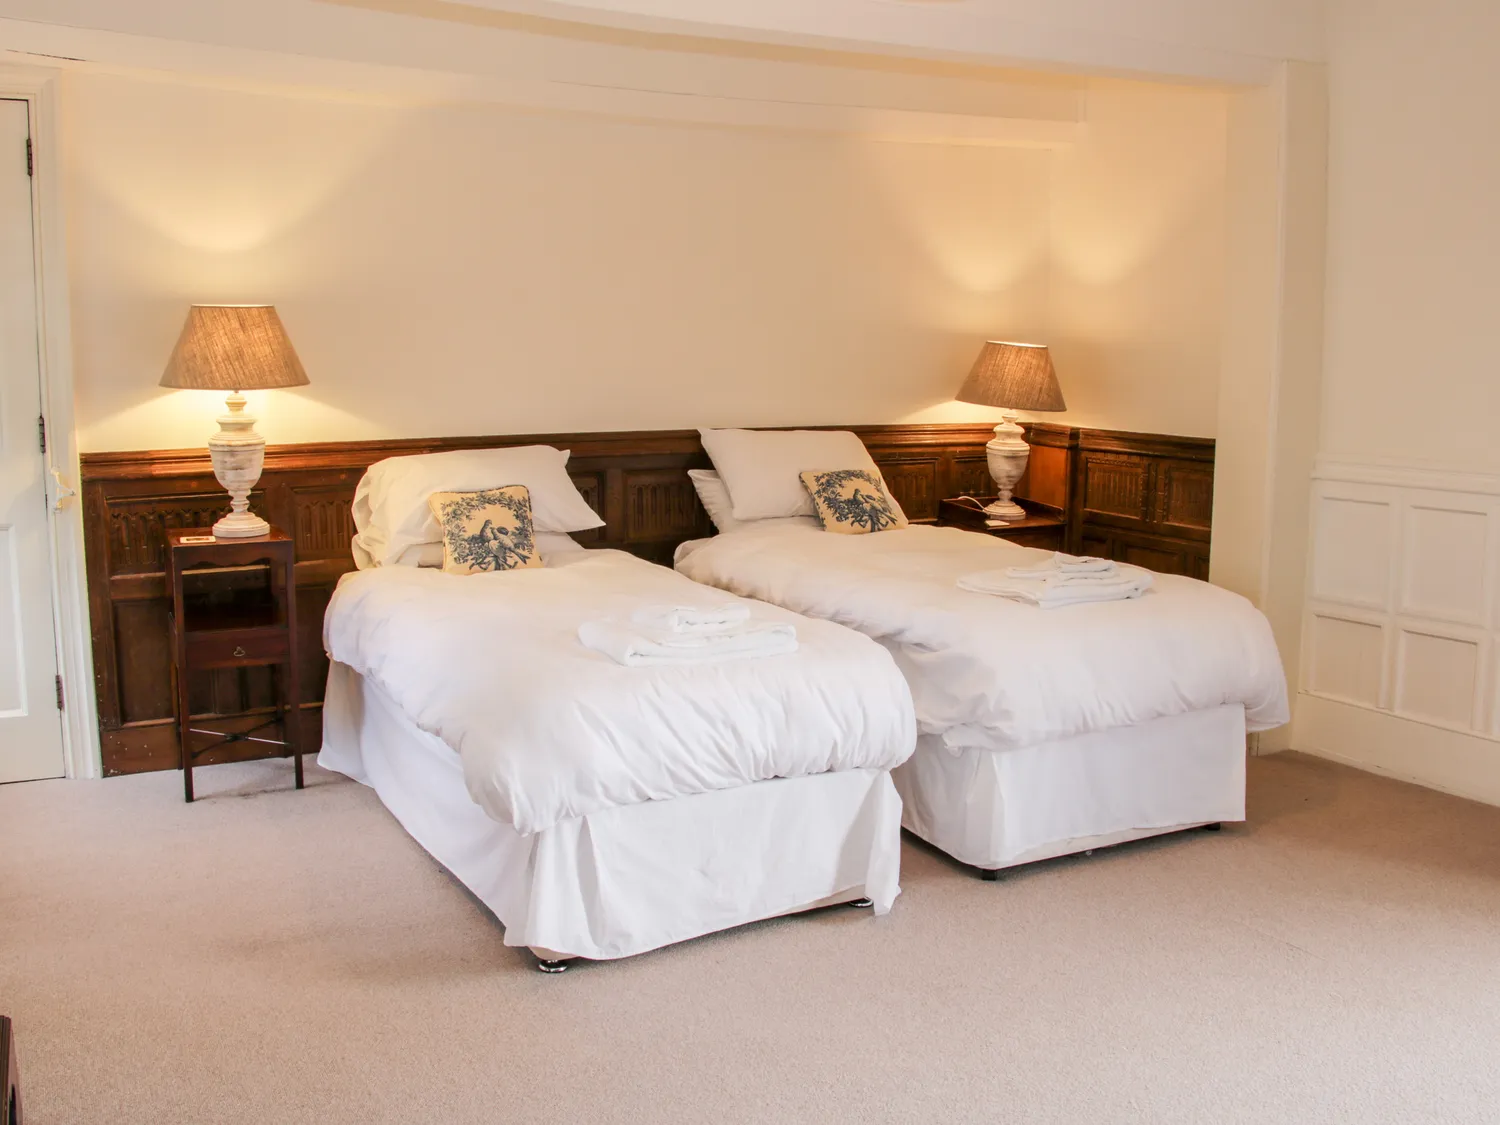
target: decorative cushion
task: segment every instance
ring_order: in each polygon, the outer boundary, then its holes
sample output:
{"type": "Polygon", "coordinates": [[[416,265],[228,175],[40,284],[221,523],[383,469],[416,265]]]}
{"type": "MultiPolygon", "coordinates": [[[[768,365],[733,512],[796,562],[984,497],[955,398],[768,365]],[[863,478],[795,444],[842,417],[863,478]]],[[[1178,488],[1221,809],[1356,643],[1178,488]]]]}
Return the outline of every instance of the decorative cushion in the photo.
{"type": "Polygon", "coordinates": [[[909,522],[890,499],[879,476],[863,468],[819,471],[803,471],[800,476],[825,531],[845,534],[864,534],[905,527],[909,522]]]}
{"type": "Polygon", "coordinates": [[[430,495],[428,503],[442,530],[444,551],[443,568],[445,573],[465,575],[483,572],[538,567],[543,565],[536,543],[529,490],[522,484],[473,492],[446,492],[430,495]]]}
{"type": "MultiPolygon", "coordinates": [[[[535,513],[533,513],[534,537],[538,553],[544,566],[550,564],[550,560],[564,554],[580,552],[587,550],[568,534],[547,532],[536,529],[535,513]]],[[[443,542],[434,542],[407,548],[391,565],[436,569],[442,569],[445,561],[445,546],[443,542]]],[[[816,525],[816,520],[809,521],[816,525]]]]}
{"type": "Polygon", "coordinates": [[[880,479],[880,471],[859,437],[851,431],[700,429],[702,443],[732,500],[732,517],[741,521],[798,516],[814,516],[814,509],[799,476],[805,470],[862,469],[880,479]]]}

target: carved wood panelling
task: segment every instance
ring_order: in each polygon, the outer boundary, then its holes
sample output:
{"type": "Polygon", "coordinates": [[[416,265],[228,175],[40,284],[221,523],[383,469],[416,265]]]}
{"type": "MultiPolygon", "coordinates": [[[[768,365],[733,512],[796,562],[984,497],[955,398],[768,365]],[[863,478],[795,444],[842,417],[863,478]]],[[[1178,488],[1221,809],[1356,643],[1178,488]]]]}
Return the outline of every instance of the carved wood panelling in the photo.
{"type": "Polygon", "coordinates": [[[691,481],[681,470],[629,471],[625,472],[626,514],[625,537],[630,541],[652,542],[672,539],[675,543],[691,537],[701,530],[702,509],[691,481]]]}
{"type": "MultiPolygon", "coordinates": [[[[954,480],[953,495],[981,496],[990,494],[994,490],[986,456],[954,457],[954,480]]],[[[1033,498],[1047,502],[1045,498],[1038,496],[1033,498]]]]}
{"type": "MultiPolygon", "coordinates": [[[[227,498],[220,495],[172,494],[160,496],[112,501],[108,505],[108,538],[113,573],[160,572],[164,566],[165,530],[209,526],[228,511],[227,498]]],[[[259,490],[251,495],[252,507],[264,506],[264,491],[259,490]]]]}
{"type": "Polygon", "coordinates": [[[1212,440],[1085,430],[1079,432],[1076,475],[1077,509],[1070,509],[1070,528],[1081,551],[1134,563],[1159,571],[1207,579],[1212,516],[1214,444],[1212,440]]]}
{"type": "Polygon", "coordinates": [[[352,489],[345,487],[323,489],[313,488],[294,488],[295,528],[294,532],[296,552],[299,558],[334,558],[346,555],[354,532],[352,513],[352,489]]]}
{"type": "Polygon", "coordinates": [[[1144,458],[1091,454],[1084,454],[1084,506],[1087,512],[1120,516],[1143,521],[1148,520],[1150,462],[1144,458]]]}
{"type": "Polygon", "coordinates": [[[167,629],[168,605],[163,599],[119,601],[114,606],[114,633],[123,642],[118,648],[123,659],[117,661],[113,671],[119,685],[120,721],[124,723],[138,722],[166,718],[172,714],[172,700],[170,684],[170,650],[167,629]]]}
{"type": "Polygon", "coordinates": [[[936,518],[941,497],[938,481],[939,461],[935,458],[912,459],[908,458],[890,458],[882,459],[877,457],[876,462],[887,485],[905,514],[910,520],[931,520],[936,518]]]}
{"type": "Polygon", "coordinates": [[[1086,430],[1077,432],[1076,500],[1070,498],[1069,524],[1079,551],[1138,564],[1158,571],[1207,579],[1212,512],[1214,443],[1210,440],[1086,430]]]}
{"type": "MultiPolygon", "coordinates": [[[[275,524],[293,531],[296,543],[303,700],[320,701],[328,668],[321,641],[322,620],[334,583],[354,565],[349,553],[352,496],[365,466],[390,455],[546,443],[572,450],[568,471],[585,499],[606,520],[606,527],[576,535],[585,545],[621,548],[666,565],[680,541],[712,532],[685,470],[710,466],[695,430],[627,433],[507,436],[270,447],[253,506],[275,524]]],[[[163,556],[164,528],[211,525],[228,506],[203,450],[87,454],[83,459],[85,525],[97,692],[105,771],[110,774],[176,766],[176,736],[172,725],[163,556]]],[[[934,519],[938,501],[968,471],[983,470],[982,448],[990,427],[940,426],[854,427],[892,479],[893,489],[914,519],[934,519]]],[[[272,697],[268,669],[204,673],[188,685],[194,713],[220,716],[262,706],[272,697]]],[[[223,751],[224,761],[261,752],[243,742],[223,751]]],[[[304,723],[316,733],[316,702],[304,723]]]]}
{"type": "Polygon", "coordinates": [[[1207,530],[1211,525],[1213,498],[1213,474],[1211,465],[1206,468],[1200,464],[1168,461],[1158,464],[1155,515],[1159,523],[1181,528],[1197,528],[1207,530]]]}

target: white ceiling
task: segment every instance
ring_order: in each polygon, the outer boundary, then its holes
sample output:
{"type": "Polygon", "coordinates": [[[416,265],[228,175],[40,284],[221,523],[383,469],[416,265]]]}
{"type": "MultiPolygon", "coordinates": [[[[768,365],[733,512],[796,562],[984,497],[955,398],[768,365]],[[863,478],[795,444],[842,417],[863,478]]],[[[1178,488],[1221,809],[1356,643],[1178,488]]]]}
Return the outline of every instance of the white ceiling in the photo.
{"type": "Polygon", "coordinates": [[[1087,82],[1078,74],[1107,73],[1213,83],[1265,83],[1283,58],[1317,59],[1321,50],[1322,0],[595,0],[567,5],[546,0],[0,0],[0,60],[140,74],[159,80],[225,83],[422,103],[486,102],[629,119],[805,131],[920,143],[1052,147],[1072,143],[1087,120],[1087,82]]]}
{"type": "Polygon", "coordinates": [[[584,0],[567,4],[550,0],[460,0],[468,6],[663,29],[688,27],[705,34],[812,41],[1017,62],[1127,70],[1238,82],[1256,80],[1267,64],[1286,58],[1317,62],[1324,56],[1324,0],[584,0]]]}
{"type": "Polygon", "coordinates": [[[1137,74],[1232,83],[1265,82],[1280,59],[1320,60],[1323,56],[1323,0],[585,0],[569,4],[545,0],[0,0],[0,18],[238,47],[318,54],[317,37],[343,30],[342,58],[379,52],[384,35],[370,17],[514,30],[557,39],[589,39],[609,27],[642,31],[637,46],[694,51],[693,38],[796,45],[994,64],[1137,74]]]}

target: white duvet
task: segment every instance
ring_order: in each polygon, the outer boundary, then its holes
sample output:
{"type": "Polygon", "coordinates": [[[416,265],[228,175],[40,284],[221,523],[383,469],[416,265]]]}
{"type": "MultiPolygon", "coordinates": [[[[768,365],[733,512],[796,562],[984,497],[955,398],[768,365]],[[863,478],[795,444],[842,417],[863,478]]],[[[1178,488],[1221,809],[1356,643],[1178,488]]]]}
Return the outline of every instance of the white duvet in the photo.
{"type": "Polygon", "coordinates": [[[1249,730],[1277,727],[1289,719],[1284,673],[1269,623],[1246,599],[1207,583],[1158,574],[1153,589],[1137,599],[1046,609],[958,588],[959,576],[1009,566],[1037,565],[1046,553],[964,530],[921,526],[858,536],[829,534],[813,527],[752,527],[679,547],[677,569],[694,580],[856,628],[889,648],[911,686],[921,731],[940,735],[950,749],[1020,747],[1233,703],[1244,704],[1249,730]]]}
{"type": "Polygon", "coordinates": [[[340,582],[325,616],[325,646],[330,657],[375,681],[416,725],[440,738],[460,754],[470,795],[489,815],[526,835],[602,809],[723,789],[766,779],[862,768],[891,769],[911,755],[916,735],[909,690],[887,652],[856,632],[765,605],[752,606],[755,618],[794,623],[800,646],[794,654],[692,665],[626,668],[578,641],[578,626],[587,620],[626,616],[647,605],[717,605],[725,596],[620,551],[578,551],[550,558],[543,568],[464,576],[424,568],[386,567],[350,574],[340,582]]]}

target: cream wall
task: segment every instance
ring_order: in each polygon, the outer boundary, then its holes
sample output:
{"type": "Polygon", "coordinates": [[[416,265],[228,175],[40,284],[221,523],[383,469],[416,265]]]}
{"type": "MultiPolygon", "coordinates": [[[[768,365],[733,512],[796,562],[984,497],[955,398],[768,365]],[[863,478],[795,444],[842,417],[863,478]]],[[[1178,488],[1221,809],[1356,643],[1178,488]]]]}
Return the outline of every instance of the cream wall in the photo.
{"type": "Polygon", "coordinates": [[[190,446],[203,441],[216,405],[193,392],[163,392],[154,387],[189,302],[268,300],[277,303],[313,380],[305,392],[265,394],[257,404],[272,442],[412,435],[754,424],[894,421],[950,399],[977,342],[997,326],[1026,333],[1045,323],[1049,156],[1040,150],[898,145],[771,133],[632,124],[489,107],[422,109],[198,89],[112,77],[69,75],[64,103],[78,420],[82,449],[190,446]]]}
{"type": "Polygon", "coordinates": [[[424,107],[377,99],[276,93],[73,71],[65,76],[62,112],[80,448],[88,450],[190,446],[202,443],[218,406],[203,395],[154,387],[189,302],[269,300],[278,305],[314,381],[306,390],[253,396],[272,442],[492,432],[989,419],[995,412],[950,401],[981,339],[997,334],[1055,339],[1073,419],[1084,424],[1212,435],[1222,269],[1223,101],[1218,93],[1099,81],[1087,91],[1087,120],[1074,149],[888,143],[851,136],[640,123],[488,105],[424,107]]]}
{"type": "Polygon", "coordinates": [[[1333,127],[1330,155],[1331,206],[1326,401],[1323,449],[1338,456],[1385,456],[1499,470],[1500,379],[1495,378],[1494,318],[1500,303],[1500,217],[1500,147],[1495,141],[1500,72],[1495,56],[1500,39],[1500,4],[1481,0],[1337,0],[1331,18],[1337,47],[1329,68],[1333,127]]]}
{"type": "Polygon", "coordinates": [[[1293,740],[1296,747],[1500,805],[1500,443],[1500,381],[1495,378],[1493,324],[1500,299],[1495,263],[1500,257],[1500,150],[1494,142],[1500,75],[1493,62],[1500,37],[1500,8],[1486,0],[1337,0],[1331,11],[1329,195],[1326,362],[1321,449],[1314,475],[1301,677],[1293,740]]]}
{"type": "Polygon", "coordinates": [[[1078,144],[1055,153],[1048,337],[1069,407],[1068,420],[1076,425],[1211,437],[1216,433],[1225,294],[1227,95],[1221,91],[1095,80],[1086,90],[1086,129],[1078,144]]]}

